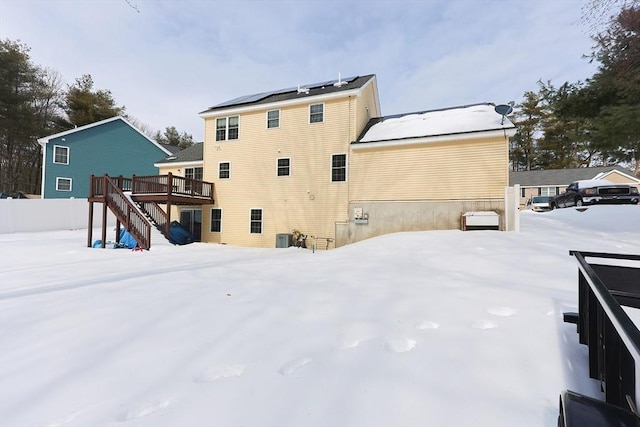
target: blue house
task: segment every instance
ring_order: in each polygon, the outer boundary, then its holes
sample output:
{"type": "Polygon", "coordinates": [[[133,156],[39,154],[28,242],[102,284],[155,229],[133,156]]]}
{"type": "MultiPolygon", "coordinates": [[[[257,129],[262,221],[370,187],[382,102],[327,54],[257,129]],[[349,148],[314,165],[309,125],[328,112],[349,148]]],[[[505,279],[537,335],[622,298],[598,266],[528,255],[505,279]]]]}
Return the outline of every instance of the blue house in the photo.
{"type": "Polygon", "coordinates": [[[87,198],[89,193],[90,175],[100,176],[105,175],[130,177],[134,174],[140,176],[157,174],[157,169],[153,164],[173,153],[168,148],[150,139],[124,118],[118,116],[38,139],[43,149],[42,185],[41,198],[87,198]]]}

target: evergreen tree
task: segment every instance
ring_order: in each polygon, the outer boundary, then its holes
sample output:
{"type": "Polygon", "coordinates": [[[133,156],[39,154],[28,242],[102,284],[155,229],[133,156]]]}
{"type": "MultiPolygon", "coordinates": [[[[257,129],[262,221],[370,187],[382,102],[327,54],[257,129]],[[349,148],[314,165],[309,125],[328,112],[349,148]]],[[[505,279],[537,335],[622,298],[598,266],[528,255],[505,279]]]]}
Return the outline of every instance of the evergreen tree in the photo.
{"type": "Polygon", "coordinates": [[[587,93],[598,108],[597,114],[592,110],[585,113],[591,113],[593,128],[593,140],[603,153],[606,162],[627,162],[635,168],[636,173],[640,171],[640,3],[634,6],[623,9],[607,29],[595,38],[597,45],[592,57],[601,63],[596,74],[588,82],[587,93]]]}
{"type": "Polygon", "coordinates": [[[547,115],[546,108],[540,95],[530,91],[524,93],[524,101],[516,106],[516,111],[514,115],[513,121],[517,128],[517,134],[512,138],[511,145],[511,166],[513,171],[530,170],[535,169],[537,165],[537,140],[540,136],[542,123],[547,115]]]}
{"type": "Polygon", "coordinates": [[[181,135],[174,126],[166,127],[164,134],[158,131],[153,135],[153,139],[160,143],[165,144],[176,146],[182,149],[186,148],[193,145],[193,136],[184,132],[181,135]]]}
{"type": "Polygon", "coordinates": [[[0,191],[10,193],[20,191],[37,194],[40,190],[41,172],[41,148],[37,142],[37,137],[64,130],[61,126],[62,118],[59,106],[62,92],[60,76],[51,70],[42,69],[31,63],[28,47],[18,41],[0,40],[0,191]]]}
{"type": "Polygon", "coordinates": [[[69,124],[73,126],[81,126],[99,121],[119,115],[124,114],[125,107],[117,107],[114,99],[110,90],[94,90],[94,83],[90,74],[86,74],[76,79],[74,84],[68,87],[64,104],[64,109],[67,115],[69,124]]]}
{"type": "Polygon", "coordinates": [[[581,93],[582,83],[573,84],[565,83],[557,89],[549,83],[541,85],[540,94],[548,105],[549,113],[542,122],[543,135],[539,142],[539,154],[542,167],[551,169],[562,168],[572,168],[590,166],[597,156],[597,151],[591,142],[589,126],[589,120],[579,113],[580,107],[576,101],[576,94],[581,93]]]}

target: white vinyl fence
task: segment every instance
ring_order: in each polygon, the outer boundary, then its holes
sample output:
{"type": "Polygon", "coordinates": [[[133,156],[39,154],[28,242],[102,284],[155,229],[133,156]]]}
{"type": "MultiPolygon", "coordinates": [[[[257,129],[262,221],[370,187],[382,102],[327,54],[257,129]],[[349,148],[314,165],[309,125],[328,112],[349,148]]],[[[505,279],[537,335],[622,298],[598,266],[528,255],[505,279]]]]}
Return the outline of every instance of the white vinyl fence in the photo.
{"type": "Polygon", "coordinates": [[[520,232],[519,202],[520,198],[520,185],[517,184],[512,187],[505,187],[505,231],[520,232]]]}
{"type": "MultiPolygon", "coordinates": [[[[23,232],[30,232],[63,230],[86,229],[88,225],[89,204],[87,199],[0,199],[0,234],[23,232]]],[[[102,213],[103,205],[99,203],[94,203],[94,228],[102,225],[102,213]]],[[[107,226],[115,226],[116,220],[112,213],[108,210],[107,215],[107,226]]]]}

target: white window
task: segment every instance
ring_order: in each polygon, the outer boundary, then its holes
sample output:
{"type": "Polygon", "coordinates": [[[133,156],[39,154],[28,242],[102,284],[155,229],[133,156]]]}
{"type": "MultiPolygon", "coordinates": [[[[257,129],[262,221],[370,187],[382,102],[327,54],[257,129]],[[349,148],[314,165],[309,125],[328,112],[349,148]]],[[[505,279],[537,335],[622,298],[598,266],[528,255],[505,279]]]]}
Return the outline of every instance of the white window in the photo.
{"type": "Polygon", "coordinates": [[[556,194],[556,187],[540,187],[540,195],[543,196],[555,196],[556,194]]]}
{"type": "Polygon", "coordinates": [[[280,110],[270,110],[272,111],[267,111],[267,128],[278,128],[279,124],[280,110]]]}
{"type": "Polygon", "coordinates": [[[262,234],[262,220],[263,216],[262,213],[262,209],[251,209],[250,216],[250,234],[262,234]]]}
{"type": "Polygon", "coordinates": [[[222,210],[223,209],[217,208],[212,208],[211,211],[211,220],[210,231],[213,232],[221,232],[222,210]]]}
{"type": "Polygon", "coordinates": [[[237,140],[239,136],[239,116],[229,116],[231,117],[216,118],[216,141],[237,140]]]}
{"type": "Polygon", "coordinates": [[[220,162],[219,165],[219,179],[230,179],[230,163],[228,162],[220,162]]]}
{"type": "Polygon", "coordinates": [[[69,164],[69,148],[64,146],[62,146],[54,145],[53,150],[53,163],[56,164],[69,164]]]}
{"type": "Polygon", "coordinates": [[[203,168],[201,167],[196,167],[194,168],[185,168],[185,178],[190,179],[200,180],[200,182],[203,178],[203,168]]]}
{"type": "Polygon", "coordinates": [[[309,106],[309,122],[312,123],[320,123],[324,121],[323,113],[324,111],[324,104],[314,104],[309,106]]]}
{"type": "Polygon", "coordinates": [[[278,158],[277,161],[277,176],[290,176],[290,158],[278,158]]]}
{"type": "Polygon", "coordinates": [[[332,154],[331,169],[331,182],[339,182],[346,181],[347,173],[347,167],[346,154],[332,154]]]}
{"type": "Polygon", "coordinates": [[[72,191],[72,179],[70,178],[57,177],[56,180],[56,191],[72,191]]]}

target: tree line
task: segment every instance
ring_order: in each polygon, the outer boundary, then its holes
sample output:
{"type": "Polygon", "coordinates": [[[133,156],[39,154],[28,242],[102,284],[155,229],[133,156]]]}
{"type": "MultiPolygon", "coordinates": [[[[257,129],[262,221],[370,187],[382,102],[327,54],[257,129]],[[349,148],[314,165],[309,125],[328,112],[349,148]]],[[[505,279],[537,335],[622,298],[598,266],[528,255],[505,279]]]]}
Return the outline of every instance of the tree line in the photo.
{"type": "Polygon", "coordinates": [[[119,115],[125,118],[149,137],[157,142],[185,148],[193,144],[193,137],[185,132],[180,133],[174,126],[167,127],[164,132],[154,131],[133,116],[127,113],[125,107],[117,104],[110,90],[96,89],[91,74],[84,74],[69,85],[65,85],[61,75],[55,70],[34,64],[29,56],[30,48],[25,44],[7,39],[0,41],[0,192],[10,194],[19,192],[40,194],[42,163],[42,150],[36,139],[119,115]]]}
{"type": "MultiPolygon", "coordinates": [[[[566,83],[556,87],[549,82],[538,81],[538,90],[525,92],[522,102],[516,106],[513,121],[519,130],[511,141],[510,152],[510,164],[513,171],[585,167],[620,164],[632,170],[636,175],[640,175],[640,5],[637,0],[623,1],[619,12],[606,21],[606,26],[593,37],[594,45],[589,60],[598,64],[597,72],[584,82],[566,83]]],[[[599,8],[616,3],[615,1],[591,2],[593,8],[599,8]]]]}

